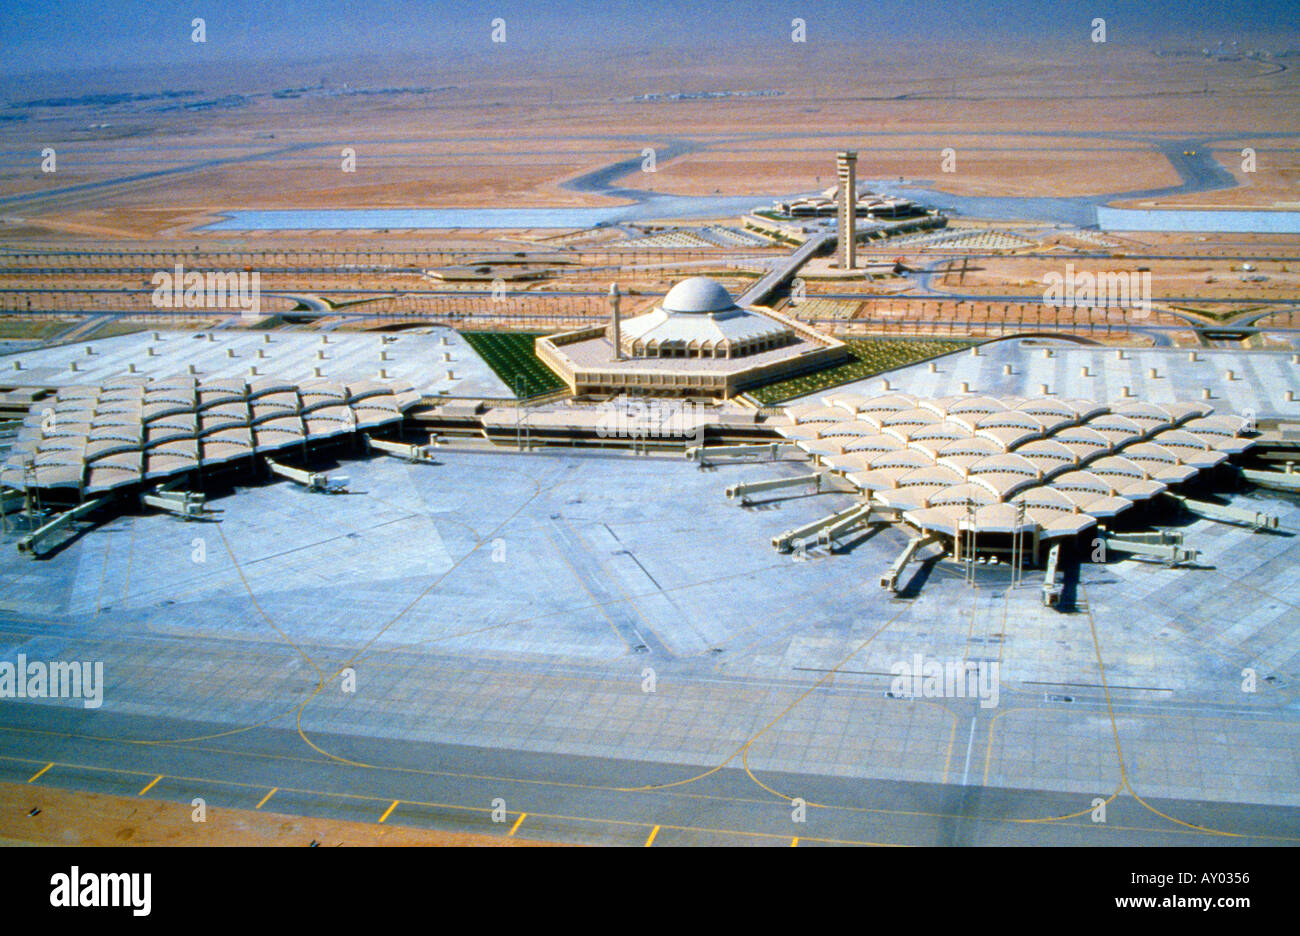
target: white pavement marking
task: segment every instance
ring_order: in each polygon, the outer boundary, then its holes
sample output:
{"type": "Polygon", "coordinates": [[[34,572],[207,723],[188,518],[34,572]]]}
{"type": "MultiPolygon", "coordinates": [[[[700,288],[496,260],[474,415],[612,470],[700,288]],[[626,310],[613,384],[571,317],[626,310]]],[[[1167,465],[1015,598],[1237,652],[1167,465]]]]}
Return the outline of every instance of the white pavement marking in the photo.
{"type": "Polygon", "coordinates": [[[965,767],[962,780],[962,785],[967,785],[972,754],[974,737],[977,718],[972,715],[970,726],[970,730],[965,762],[965,767]]]}

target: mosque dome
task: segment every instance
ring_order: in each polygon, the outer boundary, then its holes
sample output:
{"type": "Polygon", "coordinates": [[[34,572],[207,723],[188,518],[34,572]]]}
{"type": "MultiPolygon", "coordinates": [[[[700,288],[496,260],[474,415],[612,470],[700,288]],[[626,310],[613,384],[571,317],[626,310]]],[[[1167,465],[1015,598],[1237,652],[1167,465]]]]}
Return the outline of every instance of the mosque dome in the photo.
{"type": "Polygon", "coordinates": [[[713,279],[701,276],[686,279],[672,287],[665,296],[661,304],[663,310],[674,313],[711,313],[724,312],[737,308],[733,299],[726,289],[713,279]]]}
{"type": "Polygon", "coordinates": [[[769,317],[738,306],[727,290],[715,280],[705,277],[691,277],[673,286],[658,305],[650,312],[623,322],[621,328],[622,351],[632,358],[655,357],[727,358],[748,356],[788,345],[797,339],[788,326],[769,317]]]}

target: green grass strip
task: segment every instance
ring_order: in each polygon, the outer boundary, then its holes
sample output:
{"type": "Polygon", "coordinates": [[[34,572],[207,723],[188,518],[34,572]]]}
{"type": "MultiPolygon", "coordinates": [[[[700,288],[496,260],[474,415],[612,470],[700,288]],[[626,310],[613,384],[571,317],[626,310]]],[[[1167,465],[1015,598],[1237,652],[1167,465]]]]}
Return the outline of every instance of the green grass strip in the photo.
{"type": "Polygon", "coordinates": [[[567,385],[535,353],[535,341],[539,333],[466,331],[460,333],[470,345],[508,386],[516,393],[519,377],[523,379],[522,396],[526,398],[562,389],[567,385]]]}
{"type": "Polygon", "coordinates": [[[917,339],[846,339],[845,343],[852,357],[849,361],[818,371],[771,383],[749,391],[749,395],[764,405],[772,405],[821,390],[845,384],[942,355],[965,349],[980,342],[965,340],[917,339]]]}

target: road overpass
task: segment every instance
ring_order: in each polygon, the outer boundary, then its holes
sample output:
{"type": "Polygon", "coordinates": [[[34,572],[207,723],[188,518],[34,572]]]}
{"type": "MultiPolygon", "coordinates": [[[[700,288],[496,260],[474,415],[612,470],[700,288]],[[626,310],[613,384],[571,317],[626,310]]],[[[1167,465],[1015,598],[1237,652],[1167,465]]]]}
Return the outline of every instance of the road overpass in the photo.
{"type": "Polygon", "coordinates": [[[813,236],[792,253],[783,259],[773,268],[737,299],[737,306],[746,307],[762,303],[777,289],[786,283],[802,266],[807,260],[821,252],[831,250],[838,241],[837,234],[828,232],[813,236]]]}

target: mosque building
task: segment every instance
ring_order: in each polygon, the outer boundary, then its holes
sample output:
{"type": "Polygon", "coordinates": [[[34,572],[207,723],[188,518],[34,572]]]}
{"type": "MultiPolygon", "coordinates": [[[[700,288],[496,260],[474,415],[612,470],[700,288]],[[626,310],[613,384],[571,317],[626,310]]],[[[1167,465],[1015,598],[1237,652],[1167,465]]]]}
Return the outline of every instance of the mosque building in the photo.
{"type": "Polygon", "coordinates": [[[722,285],[708,277],[693,277],[676,284],[650,312],[625,320],[620,318],[618,286],[611,287],[612,323],[539,338],[535,346],[539,357],[561,376],[576,395],[610,395],[632,391],[652,395],[730,398],[748,388],[842,362],[850,355],[844,343],[772,310],[740,307],[722,285]]]}

